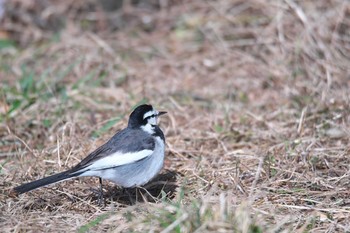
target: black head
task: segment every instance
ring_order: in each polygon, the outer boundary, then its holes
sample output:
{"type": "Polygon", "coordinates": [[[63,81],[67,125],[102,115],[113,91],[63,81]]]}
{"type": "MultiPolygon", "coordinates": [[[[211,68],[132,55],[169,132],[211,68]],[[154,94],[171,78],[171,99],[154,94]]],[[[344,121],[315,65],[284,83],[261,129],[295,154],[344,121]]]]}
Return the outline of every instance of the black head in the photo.
{"type": "Polygon", "coordinates": [[[137,128],[142,127],[145,131],[149,132],[151,128],[157,125],[157,120],[158,116],[165,114],[167,112],[159,112],[152,107],[152,105],[151,105],[144,104],[139,106],[131,113],[129,118],[128,127],[133,128],[137,128]]]}

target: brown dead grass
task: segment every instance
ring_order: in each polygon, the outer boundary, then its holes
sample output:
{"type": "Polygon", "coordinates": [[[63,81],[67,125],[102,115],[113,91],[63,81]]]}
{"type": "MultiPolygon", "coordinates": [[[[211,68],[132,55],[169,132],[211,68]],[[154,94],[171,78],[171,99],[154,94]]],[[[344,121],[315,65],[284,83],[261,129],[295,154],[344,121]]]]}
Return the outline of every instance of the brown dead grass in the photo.
{"type": "MultiPolygon", "coordinates": [[[[350,205],[349,143],[350,123],[349,104],[350,4],[346,1],[259,1],[221,0],[217,1],[169,1],[169,5],[160,9],[136,7],[127,7],[117,15],[103,13],[96,3],[90,13],[79,0],[68,10],[66,2],[57,1],[62,11],[53,11],[58,18],[66,13],[66,27],[62,31],[58,42],[38,43],[52,34],[31,24],[24,38],[12,33],[21,45],[31,45],[19,50],[6,51],[2,62],[10,64],[10,71],[1,71],[1,79],[10,86],[19,89],[18,81],[23,75],[23,63],[39,76],[45,73],[46,90],[54,96],[47,100],[39,97],[29,107],[18,109],[1,123],[1,159],[0,230],[5,231],[52,231],[65,232],[78,229],[104,213],[108,213],[92,231],[173,231],[177,225],[162,226],[160,219],[167,213],[179,213],[175,218],[182,232],[255,232],[251,226],[255,224],[264,232],[350,232],[350,205]],[[111,196],[106,208],[99,208],[91,188],[97,187],[96,179],[78,179],[40,189],[13,199],[7,197],[7,192],[16,185],[67,169],[109,138],[116,131],[125,127],[131,107],[144,97],[148,102],[169,113],[160,123],[168,141],[165,169],[177,173],[176,190],[168,190],[174,203],[179,200],[181,211],[163,202],[140,203],[131,206],[111,196]],[[96,139],[90,136],[108,121],[122,115],[112,128],[96,139]],[[98,86],[87,81],[74,89],[75,83],[90,74],[95,81],[101,76],[107,76],[98,86]],[[122,20],[124,26],[115,31],[111,25],[112,20],[122,20]],[[198,203],[199,223],[195,217],[193,203],[198,203]],[[59,89],[65,87],[67,98],[63,98],[59,89]],[[71,70],[61,78],[61,73],[71,65],[71,70]],[[42,122],[48,118],[52,124],[45,127],[42,122]],[[83,30],[82,24],[87,22],[88,29],[83,30]]],[[[1,95],[0,103],[5,106],[16,96],[11,92],[1,95]]],[[[15,27],[6,20],[8,33],[24,24],[14,21],[15,27]]]]}

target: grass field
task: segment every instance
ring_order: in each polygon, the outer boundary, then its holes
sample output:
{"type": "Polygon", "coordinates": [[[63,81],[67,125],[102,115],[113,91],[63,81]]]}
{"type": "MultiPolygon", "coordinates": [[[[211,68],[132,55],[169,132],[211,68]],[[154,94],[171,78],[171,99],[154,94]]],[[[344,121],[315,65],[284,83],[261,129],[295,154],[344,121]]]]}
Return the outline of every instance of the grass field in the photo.
{"type": "Polygon", "coordinates": [[[0,232],[233,232],[251,233],[270,232],[350,232],[350,2],[339,0],[299,1],[228,0],[206,1],[156,0],[140,0],[138,4],[124,4],[123,8],[115,12],[106,12],[97,1],[39,1],[9,1],[0,25],[0,232]],[[169,113],[159,121],[167,140],[165,164],[160,176],[139,192],[133,191],[137,203],[131,203],[122,190],[111,183],[105,182],[106,207],[97,205],[98,178],[75,179],[35,190],[16,198],[7,196],[13,187],[70,168],[126,125],[130,111],[140,103],[149,103],[169,113]]]}

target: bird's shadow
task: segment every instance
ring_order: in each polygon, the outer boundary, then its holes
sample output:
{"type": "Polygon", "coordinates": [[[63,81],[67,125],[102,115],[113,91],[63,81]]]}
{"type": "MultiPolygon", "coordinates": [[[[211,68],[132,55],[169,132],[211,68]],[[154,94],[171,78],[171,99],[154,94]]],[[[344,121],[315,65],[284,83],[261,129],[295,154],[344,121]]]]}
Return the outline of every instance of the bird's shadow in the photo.
{"type": "MultiPolygon", "coordinates": [[[[151,202],[155,203],[164,199],[172,199],[175,197],[176,189],[178,186],[176,181],[179,174],[178,172],[168,170],[164,173],[160,174],[147,184],[142,187],[134,188],[121,188],[116,186],[110,187],[103,193],[105,204],[112,202],[117,202],[124,205],[134,205],[135,203],[146,202],[151,202]]],[[[92,198],[93,201],[99,202],[99,195],[94,194],[92,198]]]]}
{"type": "Polygon", "coordinates": [[[99,193],[95,191],[90,193],[88,196],[84,195],[69,195],[62,193],[56,196],[52,196],[48,199],[40,197],[27,203],[24,207],[24,209],[31,210],[43,209],[51,211],[57,210],[58,206],[63,206],[68,197],[71,202],[74,203],[78,202],[80,200],[89,200],[101,206],[116,202],[122,205],[127,206],[133,205],[137,203],[144,202],[153,202],[153,203],[161,201],[165,199],[173,199],[176,193],[176,189],[178,186],[176,181],[180,173],[174,171],[166,170],[164,173],[160,174],[153,180],[144,186],[139,188],[123,189],[115,185],[107,187],[103,194],[104,199],[104,203],[100,203],[99,193]]]}

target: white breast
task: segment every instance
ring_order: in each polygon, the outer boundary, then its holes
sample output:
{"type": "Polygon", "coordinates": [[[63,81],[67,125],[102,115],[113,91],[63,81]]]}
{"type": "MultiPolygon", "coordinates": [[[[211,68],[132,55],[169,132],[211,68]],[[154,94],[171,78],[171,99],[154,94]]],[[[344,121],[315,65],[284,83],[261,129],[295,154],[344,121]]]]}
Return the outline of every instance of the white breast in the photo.
{"type": "Polygon", "coordinates": [[[154,153],[151,155],[152,157],[151,161],[148,168],[149,172],[146,173],[145,176],[144,182],[141,185],[146,183],[153,178],[159,173],[163,166],[164,162],[165,147],[164,142],[160,137],[156,137],[156,141],[154,153]]]}

